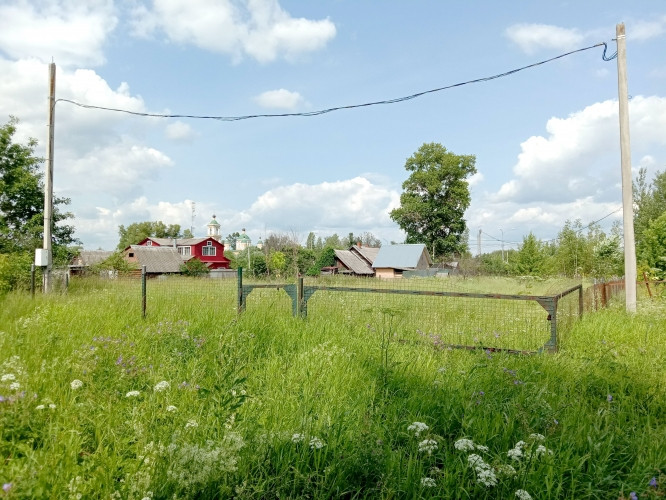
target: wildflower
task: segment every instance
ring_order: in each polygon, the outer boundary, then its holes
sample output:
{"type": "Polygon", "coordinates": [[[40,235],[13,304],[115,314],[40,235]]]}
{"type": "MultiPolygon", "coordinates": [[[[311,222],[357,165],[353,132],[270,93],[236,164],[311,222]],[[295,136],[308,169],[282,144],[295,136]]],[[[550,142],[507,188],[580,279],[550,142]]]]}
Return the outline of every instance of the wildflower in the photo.
{"type": "Polygon", "coordinates": [[[454,444],[454,448],[461,451],[469,451],[473,450],[475,446],[472,440],[462,438],[464,439],[462,439],[457,440],[454,444]]]}
{"type": "Polygon", "coordinates": [[[154,387],[154,391],[157,392],[161,392],[165,390],[170,388],[170,385],[168,381],[159,381],[154,387]]]}
{"type": "Polygon", "coordinates": [[[629,498],[631,500],[638,500],[638,496],[637,496],[636,492],[632,491],[631,493],[630,491],[629,498]]]}
{"type": "Polygon", "coordinates": [[[523,455],[522,450],[519,448],[513,448],[507,452],[507,456],[513,460],[520,461],[523,455]]]}
{"type": "Polygon", "coordinates": [[[35,407],[36,410],[41,410],[45,409],[45,405],[41,404],[35,407]]]}
{"type": "Polygon", "coordinates": [[[496,467],[496,469],[498,473],[507,477],[512,477],[516,475],[516,471],[511,465],[505,464],[501,464],[496,467]]]}
{"type": "Polygon", "coordinates": [[[530,494],[525,490],[521,489],[517,490],[516,489],[515,496],[520,500],[531,500],[532,498],[530,494]]]}
{"type": "Polygon", "coordinates": [[[297,443],[302,442],[305,438],[306,437],[302,434],[298,433],[294,433],[291,439],[293,443],[297,443]]]}
{"type": "Polygon", "coordinates": [[[407,430],[409,431],[413,431],[414,432],[416,437],[419,437],[420,433],[425,431],[429,429],[429,428],[425,423],[419,422],[413,422],[412,424],[408,426],[407,430]]]}
{"type": "Polygon", "coordinates": [[[421,452],[426,452],[430,454],[438,448],[437,443],[436,441],[429,439],[428,439],[421,441],[418,445],[418,451],[421,452]]]}
{"type": "Polygon", "coordinates": [[[4,483],[2,487],[3,491],[6,493],[10,491],[13,485],[11,484],[13,483],[4,483]]]}
{"type": "Polygon", "coordinates": [[[136,390],[134,390],[126,393],[126,398],[135,397],[139,396],[140,395],[140,391],[136,390]]]}
{"type": "Polygon", "coordinates": [[[198,423],[195,420],[191,419],[190,420],[189,419],[185,425],[185,428],[194,428],[198,427],[198,423]]]}
{"type": "Polygon", "coordinates": [[[309,445],[311,449],[320,449],[324,447],[326,445],[319,438],[315,436],[310,440],[309,445]]]}
{"type": "Polygon", "coordinates": [[[470,454],[468,458],[468,463],[476,468],[484,468],[486,465],[482,457],[476,454],[470,454]]]}
{"type": "Polygon", "coordinates": [[[174,405],[170,405],[166,407],[166,411],[169,412],[173,412],[177,411],[177,407],[173,406],[174,405]]]}
{"type": "Polygon", "coordinates": [[[541,435],[543,434],[534,433],[532,434],[530,434],[529,438],[534,441],[537,441],[542,442],[545,440],[545,436],[541,435]]]}
{"type": "Polygon", "coordinates": [[[16,378],[14,374],[12,373],[7,373],[9,374],[4,374],[0,379],[0,381],[4,382],[16,380],[16,378]]]}
{"type": "Polygon", "coordinates": [[[482,445],[475,445],[475,448],[480,451],[484,452],[488,452],[489,450],[490,449],[486,446],[482,445]]]}
{"type": "Polygon", "coordinates": [[[656,477],[654,477],[649,481],[648,485],[654,488],[657,488],[657,481],[656,477]]]}
{"type": "Polygon", "coordinates": [[[477,470],[477,478],[478,482],[486,486],[487,487],[491,487],[497,485],[497,480],[496,476],[493,471],[489,468],[481,470],[482,471],[477,470]]]}
{"type": "Polygon", "coordinates": [[[72,390],[77,390],[79,389],[83,386],[83,382],[77,379],[74,379],[70,384],[72,390]]]}
{"type": "Polygon", "coordinates": [[[12,382],[9,387],[10,390],[15,391],[19,390],[20,388],[21,387],[19,382],[12,382]]]}
{"type": "Polygon", "coordinates": [[[56,405],[52,403],[50,404],[49,405],[49,409],[53,410],[56,409],[56,405]]]}
{"type": "Polygon", "coordinates": [[[432,478],[428,477],[424,477],[422,478],[421,479],[421,486],[424,487],[435,487],[436,485],[436,481],[432,478]]]}
{"type": "Polygon", "coordinates": [[[545,454],[553,455],[551,454],[553,454],[552,450],[548,450],[545,446],[541,445],[540,445],[536,448],[535,453],[537,457],[539,457],[545,454]]]}
{"type": "Polygon", "coordinates": [[[607,395],[607,400],[608,402],[612,402],[613,400],[613,396],[610,394],[607,395]]]}

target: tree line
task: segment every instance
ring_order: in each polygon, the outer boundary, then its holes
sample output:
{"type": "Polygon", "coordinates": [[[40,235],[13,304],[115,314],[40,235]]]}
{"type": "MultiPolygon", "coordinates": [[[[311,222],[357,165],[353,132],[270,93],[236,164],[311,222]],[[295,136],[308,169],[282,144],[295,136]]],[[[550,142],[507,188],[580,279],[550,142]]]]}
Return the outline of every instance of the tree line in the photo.
{"type": "MultiPolygon", "coordinates": [[[[623,251],[620,225],[615,225],[607,235],[595,224],[583,227],[581,221],[567,221],[554,241],[540,241],[532,234],[527,235],[517,250],[508,250],[506,259],[497,251],[472,258],[469,248],[469,234],[464,215],[471,201],[468,178],[476,173],[475,156],[454,154],[438,143],[424,143],[403,165],[409,174],[403,185],[399,207],[391,211],[390,216],[406,234],[405,243],[424,243],[436,261],[458,260],[465,273],[543,276],[547,275],[611,277],[623,275],[623,251]]],[[[25,145],[14,141],[18,120],[11,116],[9,121],[0,127],[0,292],[23,286],[28,282],[35,249],[43,247],[43,220],[44,186],[41,168],[44,160],[35,155],[36,140],[30,139],[25,145]]],[[[256,275],[317,274],[322,267],[333,265],[335,249],[347,248],[356,243],[373,247],[381,246],[382,241],[371,233],[319,236],[310,231],[303,245],[293,234],[275,233],[266,237],[261,250],[254,247],[242,252],[228,252],[233,267],[244,267],[256,275]]],[[[639,277],[644,273],[652,279],[666,279],[666,172],[658,172],[651,182],[642,168],[634,184],[634,219],[639,277]]],[[[73,214],[67,210],[70,199],[54,196],[52,239],[54,265],[66,265],[81,248],[71,221],[73,214]]],[[[145,221],[119,226],[119,251],[150,236],[164,238],[189,238],[192,233],[176,224],[165,224],[161,221],[145,221]]],[[[237,233],[228,236],[232,250],[237,233]]],[[[120,263],[117,254],[110,262],[120,263]]]]}

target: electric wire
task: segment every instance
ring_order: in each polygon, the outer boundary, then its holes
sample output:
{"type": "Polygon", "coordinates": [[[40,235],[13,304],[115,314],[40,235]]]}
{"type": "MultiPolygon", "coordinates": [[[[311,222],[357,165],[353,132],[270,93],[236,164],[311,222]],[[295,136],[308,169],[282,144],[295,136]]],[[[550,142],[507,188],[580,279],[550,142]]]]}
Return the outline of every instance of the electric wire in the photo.
{"type": "Polygon", "coordinates": [[[617,53],[610,57],[606,57],[607,45],[604,41],[590,46],[578,49],[544,60],[498,74],[457,83],[446,86],[415,93],[407,96],[392,99],[369,102],[358,104],[339,106],[310,112],[244,115],[238,116],[225,116],[182,114],[165,114],[141,112],[82,103],[73,100],[61,98],[57,99],[54,104],[58,102],[65,102],[83,108],[122,113],[138,116],[160,118],[204,119],[230,122],[260,118],[307,117],[322,115],[336,111],[399,103],[418,98],[422,96],[471,84],[484,82],[504,77],[566,57],[570,55],[589,50],[604,45],[602,60],[609,61],[616,57],[617,53]]]}

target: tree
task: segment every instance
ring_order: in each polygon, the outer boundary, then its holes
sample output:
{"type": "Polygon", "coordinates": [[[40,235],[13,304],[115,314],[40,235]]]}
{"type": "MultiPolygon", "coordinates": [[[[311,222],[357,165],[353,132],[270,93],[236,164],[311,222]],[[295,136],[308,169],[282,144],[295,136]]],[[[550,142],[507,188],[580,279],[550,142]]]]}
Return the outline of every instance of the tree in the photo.
{"type": "Polygon", "coordinates": [[[634,183],[633,187],[635,211],[634,212],[634,228],[636,243],[639,250],[643,242],[643,234],[650,224],[653,221],[666,212],[666,171],[662,172],[657,172],[651,184],[647,181],[647,170],[643,166],[639,171],[638,179],[634,183]]]}
{"type": "Polygon", "coordinates": [[[117,248],[122,251],[129,246],[138,243],[148,237],[163,238],[181,238],[185,237],[181,232],[181,227],[177,224],[166,225],[161,221],[152,222],[151,221],[135,222],[126,227],[120,224],[118,231],[120,239],[117,248]]]}
{"type": "Polygon", "coordinates": [[[326,247],[320,254],[317,260],[307,271],[307,275],[312,276],[319,276],[320,272],[323,267],[333,266],[335,263],[335,250],[331,247],[326,247]]]}
{"type": "Polygon", "coordinates": [[[202,261],[195,257],[183,263],[180,268],[182,274],[188,276],[195,277],[204,276],[210,272],[209,268],[202,261]]]}
{"type": "Polygon", "coordinates": [[[522,245],[518,251],[513,264],[516,273],[521,276],[541,276],[544,272],[546,256],[543,252],[541,243],[531,231],[528,236],[524,237],[522,245]]]}
{"type": "MultiPolygon", "coordinates": [[[[9,122],[0,127],[0,253],[33,253],[35,248],[43,247],[44,203],[44,194],[43,175],[39,170],[43,160],[34,155],[34,149],[38,142],[31,138],[26,145],[16,143],[12,140],[19,120],[11,116],[9,122]]],[[[70,199],[54,196],[53,203],[52,249],[54,263],[65,261],[70,256],[66,246],[79,242],[74,236],[74,227],[63,223],[74,216],[69,212],[61,212],[60,207],[70,204],[70,199]]]]}
{"type": "Polygon", "coordinates": [[[237,239],[240,235],[240,233],[238,232],[234,232],[230,234],[226,237],[226,241],[228,245],[229,250],[236,250],[236,243],[237,239]]]}
{"type": "Polygon", "coordinates": [[[315,236],[314,232],[310,232],[306,240],[306,248],[309,249],[314,249],[315,247],[315,240],[316,236],[315,236]]]}
{"type": "Polygon", "coordinates": [[[400,199],[400,207],[391,211],[390,216],[407,235],[406,243],[424,243],[434,256],[463,253],[465,249],[463,238],[466,227],[464,214],[471,201],[467,177],[476,173],[475,163],[476,159],[474,155],[456,155],[437,143],[425,143],[405,162],[405,169],[411,173],[402,186],[403,190],[400,199]]]}
{"type": "Polygon", "coordinates": [[[666,212],[651,222],[644,232],[644,241],[641,247],[641,252],[638,259],[647,266],[650,274],[657,279],[662,280],[666,279],[666,212]]]}

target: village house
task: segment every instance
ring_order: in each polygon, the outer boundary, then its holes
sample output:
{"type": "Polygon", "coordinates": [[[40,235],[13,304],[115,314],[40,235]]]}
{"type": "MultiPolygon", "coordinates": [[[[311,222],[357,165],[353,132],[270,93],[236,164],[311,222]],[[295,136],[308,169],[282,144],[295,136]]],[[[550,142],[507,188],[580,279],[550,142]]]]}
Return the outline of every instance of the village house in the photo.
{"type": "Polygon", "coordinates": [[[402,278],[404,271],[427,270],[433,265],[425,244],[400,244],[396,245],[382,246],[379,251],[372,265],[375,272],[375,276],[379,278],[402,278]]]}
{"type": "Polygon", "coordinates": [[[373,247],[364,247],[361,244],[353,245],[347,250],[335,250],[335,266],[331,271],[335,273],[359,276],[371,277],[375,275],[375,271],[372,267],[374,261],[380,249],[373,247]]]}

